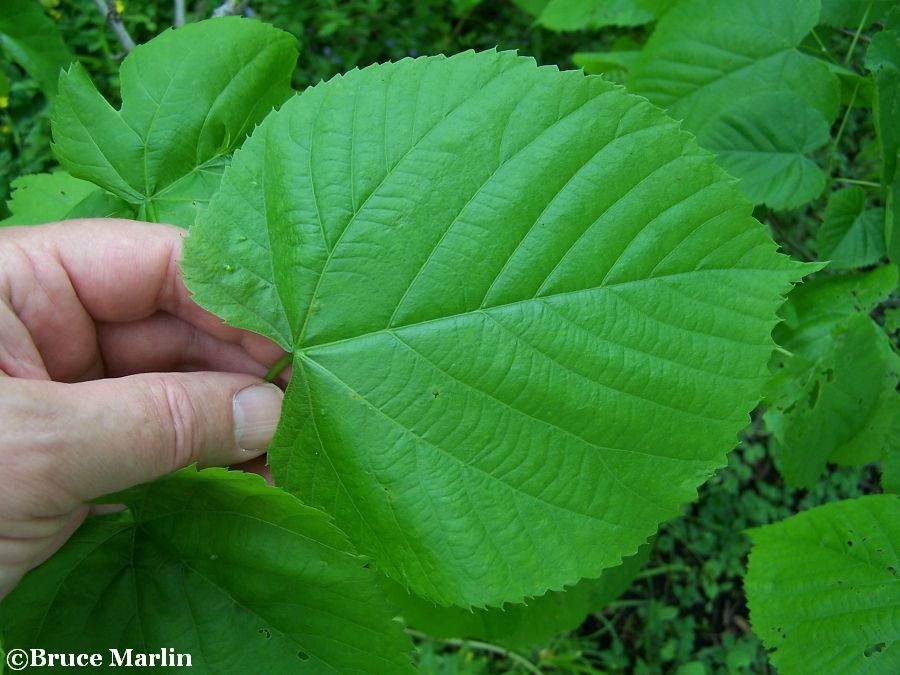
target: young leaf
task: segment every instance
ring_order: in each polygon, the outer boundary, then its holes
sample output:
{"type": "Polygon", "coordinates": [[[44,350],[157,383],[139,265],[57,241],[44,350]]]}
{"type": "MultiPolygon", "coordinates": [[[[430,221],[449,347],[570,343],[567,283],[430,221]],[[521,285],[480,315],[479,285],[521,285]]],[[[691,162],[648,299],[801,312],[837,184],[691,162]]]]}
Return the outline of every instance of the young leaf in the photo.
{"type": "Polygon", "coordinates": [[[39,4],[33,0],[5,0],[3,10],[0,14],[0,43],[11,59],[18,63],[50,98],[55,95],[61,69],[69,65],[72,57],[55,25],[44,13],[39,4]]]}
{"type": "Polygon", "coordinates": [[[85,217],[134,217],[134,211],[127,203],[92,183],[75,178],[63,171],[58,171],[53,173],[28,175],[17,178],[12,182],[13,194],[7,205],[13,215],[0,222],[0,226],[38,224],[61,220],[85,217]]]}
{"type": "Polygon", "coordinates": [[[524,604],[508,604],[500,608],[467,610],[459,607],[440,607],[407,592],[397,583],[385,579],[385,588],[392,600],[401,608],[400,613],[407,624],[433,637],[445,639],[464,638],[484,640],[513,650],[530,648],[547,642],[557,634],[574,629],[581,624],[589,613],[599,611],[626,591],[647,560],[652,549],[651,544],[644,544],[635,555],[627,557],[620,565],[606,569],[598,579],[584,579],[564,591],[551,591],[524,604]]]}
{"type": "Polygon", "coordinates": [[[93,182],[136,207],[141,219],[189,226],[217,188],[229,155],[259,121],[291,94],[290,80],[296,60],[296,39],[267,24],[228,16],[167,31],[131,52],[121,66],[122,109],[114,110],[95,89],[83,67],[75,63],[60,80],[60,91],[52,121],[55,154],[71,175],[93,182]]]}
{"type": "Polygon", "coordinates": [[[805,153],[826,141],[828,124],[836,117],[839,101],[838,80],[824,62],[800,53],[796,47],[816,23],[819,7],[818,0],[785,3],[780,0],[684,0],[676,4],[661,20],[630,71],[626,86],[665,108],[675,117],[683,120],[686,128],[701,136],[707,134],[728,169],[744,180],[741,188],[749,199],[779,208],[794,206],[817,195],[825,185],[820,172],[812,171],[805,153]],[[785,185],[801,191],[793,197],[785,185]]]}
{"type": "Polygon", "coordinates": [[[52,559],[30,573],[0,605],[0,626],[7,649],[39,647],[51,652],[107,653],[110,648],[150,653],[167,647],[191,655],[193,672],[410,673],[409,645],[363,560],[350,553],[345,538],[321,512],[308,507],[254,475],[217,469],[198,472],[192,467],[150,484],[107,498],[110,502],[122,501],[130,507],[130,517],[91,518],[52,559]]]}
{"type": "Polygon", "coordinates": [[[438,604],[487,605],[514,602],[599,574],[634,552],[720,464],[760,394],[779,295],[807,269],[782,257],[713,159],[655,107],[598,77],[540,67],[511,53],[468,53],[373,66],[310,88],[267,119],[237,153],[218,194],[186,242],[184,275],[198,302],[237,326],[260,332],[293,353],[293,376],[269,459],[277,483],[332,513],[359,550],[372,556],[388,576],[438,604]]]}
{"type": "Polygon", "coordinates": [[[771,661],[783,675],[814,673],[824,675],[846,675],[900,672],[900,561],[896,552],[900,549],[900,495],[873,495],[814,508],[772,525],[749,531],[753,542],[745,584],[754,632],[771,651],[771,661]]]}

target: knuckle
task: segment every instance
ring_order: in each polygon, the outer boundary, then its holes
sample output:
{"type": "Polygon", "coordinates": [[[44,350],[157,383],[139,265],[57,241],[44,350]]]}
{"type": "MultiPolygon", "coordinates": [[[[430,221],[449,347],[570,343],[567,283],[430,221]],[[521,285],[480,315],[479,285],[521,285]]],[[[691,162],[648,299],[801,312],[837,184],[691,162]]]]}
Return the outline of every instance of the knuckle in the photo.
{"type": "Polygon", "coordinates": [[[157,442],[159,452],[157,457],[166,465],[159,468],[165,472],[194,463],[199,457],[201,446],[198,431],[200,415],[185,384],[174,378],[152,378],[148,384],[149,400],[149,411],[152,418],[152,426],[159,435],[157,442]]]}

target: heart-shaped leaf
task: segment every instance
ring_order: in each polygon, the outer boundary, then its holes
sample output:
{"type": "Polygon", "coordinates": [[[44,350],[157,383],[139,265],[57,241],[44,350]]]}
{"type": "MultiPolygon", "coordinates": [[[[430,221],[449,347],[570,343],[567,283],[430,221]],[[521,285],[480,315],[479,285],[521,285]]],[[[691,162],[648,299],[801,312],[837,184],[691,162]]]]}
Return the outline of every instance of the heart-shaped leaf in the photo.
{"type": "Polygon", "coordinates": [[[307,90],[265,121],[235,156],[220,191],[186,242],[184,275],[198,302],[237,326],[263,333],[293,353],[293,373],[280,428],[268,455],[277,483],[333,514],[352,542],[395,580],[440,604],[492,605],[542,593],[600,573],[636,551],[666,518],[673,517],[720,464],[758,399],[772,343],[769,336],[782,295],[805,269],[782,256],[710,156],[653,105],[597,77],[543,67],[511,53],[484,52],[403,61],[355,71],[307,90]]]}

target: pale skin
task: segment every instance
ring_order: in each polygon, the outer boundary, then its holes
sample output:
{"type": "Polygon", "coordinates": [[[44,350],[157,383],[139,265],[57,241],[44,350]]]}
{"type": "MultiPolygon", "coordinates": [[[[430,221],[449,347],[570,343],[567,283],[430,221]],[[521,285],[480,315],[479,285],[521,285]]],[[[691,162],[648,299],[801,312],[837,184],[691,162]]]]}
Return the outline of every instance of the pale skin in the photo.
{"type": "Polygon", "coordinates": [[[280,413],[281,391],[260,379],[284,352],[263,337],[232,328],[194,304],[182,280],[178,264],[184,232],[174,227],[121,220],[91,219],[38,226],[0,228],[0,464],[0,600],[31,569],[58,550],[90,512],[89,500],[151,480],[190,464],[226,466],[249,461],[260,469],[280,413]]]}

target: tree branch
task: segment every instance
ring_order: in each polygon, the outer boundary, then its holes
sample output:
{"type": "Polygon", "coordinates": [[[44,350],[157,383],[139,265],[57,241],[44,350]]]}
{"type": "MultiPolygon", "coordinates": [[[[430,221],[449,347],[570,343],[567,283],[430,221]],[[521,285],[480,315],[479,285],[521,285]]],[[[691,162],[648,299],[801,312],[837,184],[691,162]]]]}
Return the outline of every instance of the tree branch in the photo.
{"type": "Polygon", "coordinates": [[[185,0],[174,0],[174,13],[173,26],[177,28],[185,24],[185,0]]]}
{"type": "Polygon", "coordinates": [[[249,3],[247,0],[226,0],[222,4],[215,8],[212,14],[212,17],[218,17],[236,15],[243,13],[249,3]]]}
{"type": "Polygon", "coordinates": [[[110,4],[107,0],[94,0],[95,4],[108,25],[112,29],[126,54],[135,48],[135,43],[122,22],[120,14],[116,11],[115,6],[110,4]]]}

